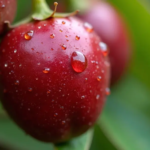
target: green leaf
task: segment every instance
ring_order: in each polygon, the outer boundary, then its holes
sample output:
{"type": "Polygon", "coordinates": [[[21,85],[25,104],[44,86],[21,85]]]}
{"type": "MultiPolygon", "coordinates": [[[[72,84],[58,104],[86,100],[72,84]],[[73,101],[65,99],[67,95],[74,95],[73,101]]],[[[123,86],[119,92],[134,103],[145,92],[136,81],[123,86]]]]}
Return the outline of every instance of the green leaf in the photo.
{"type": "Polygon", "coordinates": [[[53,145],[49,143],[46,143],[40,142],[32,138],[26,134],[11,121],[10,119],[6,118],[0,118],[0,145],[1,145],[6,148],[12,150],[53,150],[53,145]]]}
{"type": "Polygon", "coordinates": [[[117,87],[112,90],[112,95],[108,98],[106,106],[100,120],[98,122],[103,131],[107,136],[115,145],[121,149],[130,150],[149,150],[150,146],[150,141],[149,143],[150,135],[150,122],[148,109],[150,106],[150,104],[148,100],[150,96],[149,90],[146,89],[142,83],[130,76],[128,76],[128,78],[117,86],[117,87]],[[145,106],[147,110],[144,109],[145,106]]]}
{"type": "Polygon", "coordinates": [[[149,9],[144,6],[139,0],[108,0],[117,7],[126,19],[129,25],[131,33],[133,40],[133,55],[132,59],[131,72],[148,86],[150,87],[150,58],[149,60],[150,52],[150,44],[149,40],[150,30],[150,14],[149,9]]]}
{"type": "Polygon", "coordinates": [[[90,130],[84,134],[76,138],[75,138],[68,142],[64,144],[62,144],[56,145],[56,150],[89,150],[91,143],[93,135],[93,129],[90,130]]]}
{"type": "Polygon", "coordinates": [[[91,146],[90,150],[102,150],[100,149],[105,150],[117,150],[115,146],[110,142],[112,141],[109,141],[109,140],[98,125],[95,125],[94,131],[94,135],[91,146]]]}

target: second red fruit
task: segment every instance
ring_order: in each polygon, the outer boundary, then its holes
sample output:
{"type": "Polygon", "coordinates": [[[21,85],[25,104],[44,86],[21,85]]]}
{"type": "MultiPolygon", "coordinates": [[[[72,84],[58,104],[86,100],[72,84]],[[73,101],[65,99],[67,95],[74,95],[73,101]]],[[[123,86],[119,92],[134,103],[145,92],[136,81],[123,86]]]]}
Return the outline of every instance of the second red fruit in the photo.
{"type": "Polygon", "coordinates": [[[8,21],[12,22],[15,16],[17,4],[16,0],[0,0],[0,35],[3,31],[4,23],[4,21],[8,21]]]}
{"type": "Polygon", "coordinates": [[[109,56],[110,56],[111,70],[111,84],[113,84],[120,79],[123,74],[125,71],[129,61],[130,53],[130,47],[129,36],[127,30],[127,28],[124,22],[121,17],[115,9],[109,4],[105,2],[98,2],[89,10],[84,15],[80,16],[83,20],[88,22],[92,25],[94,29],[105,43],[108,45],[110,53],[109,56]]]}

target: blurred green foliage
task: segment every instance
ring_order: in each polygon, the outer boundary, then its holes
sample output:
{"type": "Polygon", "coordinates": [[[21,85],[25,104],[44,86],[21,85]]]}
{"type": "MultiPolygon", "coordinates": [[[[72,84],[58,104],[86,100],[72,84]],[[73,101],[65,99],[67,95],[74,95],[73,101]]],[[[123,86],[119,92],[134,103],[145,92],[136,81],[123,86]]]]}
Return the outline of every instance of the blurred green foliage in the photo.
{"type": "MultiPolygon", "coordinates": [[[[119,10],[126,20],[130,30],[131,34],[131,38],[133,41],[133,47],[132,58],[130,68],[128,72],[119,84],[112,88],[112,93],[109,97],[105,108],[100,119],[94,129],[94,135],[91,147],[91,150],[118,150],[122,149],[125,150],[150,150],[150,145],[149,141],[150,137],[150,99],[150,59],[149,60],[150,52],[150,44],[149,40],[150,30],[150,4],[148,1],[136,0],[108,0],[119,10]]],[[[4,113],[0,105],[0,147],[6,148],[9,150],[54,150],[54,146],[51,144],[46,144],[35,140],[27,135],[12,122],[4,113]]],[[[80,150],[83,146],[83,150],[88,150],[89,145],[92,137],[92,132],[89,131],[82,136],[64,145],[57,145],[57,150],[80,150]]],[[[31,0],[18,0],[18,8],[16,17],[14,22],[18,21],[27,16],[31,13],[31,0]]],[[[50,3],[53,2],[50,0],[46,0],[50,3]]]]}

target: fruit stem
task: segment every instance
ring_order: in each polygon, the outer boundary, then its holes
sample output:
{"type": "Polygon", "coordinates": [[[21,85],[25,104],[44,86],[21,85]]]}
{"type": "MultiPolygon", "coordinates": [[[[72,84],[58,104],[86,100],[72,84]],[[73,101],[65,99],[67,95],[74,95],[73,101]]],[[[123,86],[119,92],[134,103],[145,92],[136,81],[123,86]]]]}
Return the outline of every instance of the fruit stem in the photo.
{"type": "Polygon", "coordinates": [[[54,11],[50,9],[45,0],[32,0],[33,8],[33,12],[32,19],[37,20],[44,20],[49,18],[52,17],[58,18],[58,17],[60,18],[72,16],[76,15],[79,11],[78,10],[74,12],[70,13],[56,13],[57,8],[58,4],[57,2],[54,2],[54,7],[55,5],[54,11]]]}

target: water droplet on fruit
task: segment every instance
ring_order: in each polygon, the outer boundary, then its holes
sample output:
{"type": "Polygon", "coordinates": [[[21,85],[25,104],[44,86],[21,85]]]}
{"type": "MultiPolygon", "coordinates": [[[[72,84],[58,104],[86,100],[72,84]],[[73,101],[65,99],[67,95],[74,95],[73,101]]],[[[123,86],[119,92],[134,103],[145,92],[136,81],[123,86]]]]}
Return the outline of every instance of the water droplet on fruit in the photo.
{"type": "Polygon", "coordinates": [[[54,117],[58,116],[58,113],[56,113],[55,112],[54,117]]]}
{"type": "Polygon", "coordinates": [[[29,31],[24,34],[24,38],[27,40],[31,40],[32,36],[33,37],[34,32],[35,31],[31,30],[29,31]]]}
{"type": "Polygon", "coordinates": [[[72,67],[75,72],[80,73],[84,71],[86,69],[87,65],[87,59],[84,55],[84,54],[78,51],[76,51],[72,53],[71,59],[71,63],[72,67]]]}
{"type": "Polygon", "coordinates": [[[66,50],[67,49],[66,45],[63,44],[62,47],[63,50],[66,50]]]}
{"type": "Polygon", "coordinates": [[[84,94],[82,97],[81,95],[81,99],[84,99],[85,98],[84,94]]]}
{"type": "Polygon", "coordinates": [[[15,83],[15,85],[19,85],[19,80],[16,80],[15,83]]]}
{"type": "Polygon", "coordinates": [[[61,29],[58,31],[63,32],[61,29]]]}
{"type": "Polygon", "coordinates": [[[49,74],[50,68],[45,68],[43,71],[43,73],[47,74],[48,72],[49,74]]]}
{"type": "Polygon", "coordinates": [[[38,29],[41,29],[41,26],[38,26],[38,29]]]}
{"type": "Polygon", "coordinates": [[[33,89],[32,88],[28,88],[28,91],[31,92],[32,92],[33,89]]]}
{"type": "Polygon", "coordinates": [[[4,67],[8,67],[8,64],[4,64],[4,67]]]}
{"type": "Polygon", "coordinates": [[[51,92],[51,90],[49,90],[48,89],[47,94],[50,94],[51,92]]]}
{"type": "Polygon", "coordinates": [[[5,8],[5,5],[3,4],[2,3],[1,8],[5,8]]]}
{"type": "Polygon", "coordinates": [[[50,37],[51,38],[53,39],[55,36],[55,34],[51,34],[50,37]]]}
{"type": "Polygon", "coordinates": [[[85,27],[86,31],[90,33],[93,32],[93,26],[87,22],[84,23],[84,29],[85,27]]]}
{"type": "Polygon", "coordinates": [[[64,125],[66,122],[67,121],[62,121],[62,125],[64,125]]]}
{"type": "Polygon", "coordinates": [[[42,63],[37,63],[37,65],[40,65],[42,63]]]}
{"type": "Polygon", "coordinates": [[[101,76],[98,76],[97,79],[97,81],[101,81],[101,76]]]}
{"type": "Polygon", "coordinates": [[[108,54],[108,49],[106,44],[102,42],[100,42],[99,45],[101,49],[104,56],[107,56],[108,54]]]}
{"type": "Polygon", "coordinates": [[[80,40],[80,36],[76,35],[75,39],[78,40],[80,40]]]}
{"type": "Polygon", "coordinates": [[[107,96],[110,95],[110,88],[106,88],[105,92],[107,96]]]}
{"type": "Polygon", "coordinates": [[[100,97],[100,95],[97,95],[96,97],[97,101],[100,97]]]}
{"type": "Polygon", "coordinates": [[[64,21],[62,21],[62,24],[66,24],[66,22],[64,21]]]}
{"type": "Polygon", "coordinates": [[[17,53],[17,50],[15,48],[14,53],[17,53]]]}

